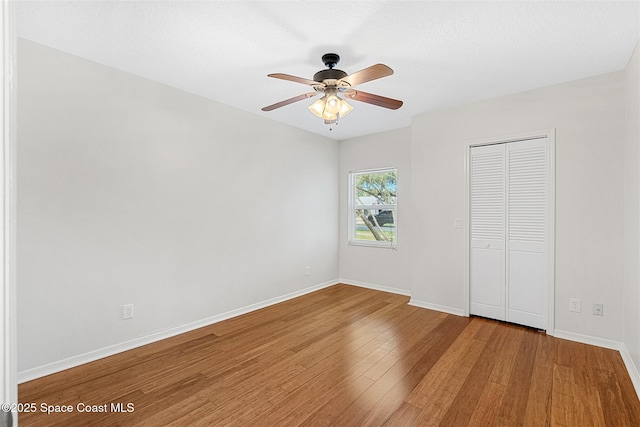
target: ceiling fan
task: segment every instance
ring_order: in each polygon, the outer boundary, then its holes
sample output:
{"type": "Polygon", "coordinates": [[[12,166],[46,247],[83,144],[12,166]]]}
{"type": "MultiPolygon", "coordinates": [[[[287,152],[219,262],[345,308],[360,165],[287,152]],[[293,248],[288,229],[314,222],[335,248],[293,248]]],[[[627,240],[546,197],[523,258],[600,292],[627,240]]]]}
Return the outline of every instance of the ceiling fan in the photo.
{"type": "Polygon", "coordinates": [[[298,101],[313,97],[322,92],[323,96],[308,107],[311,112],[318,117],[323,119],[325,124],[337,123],[339,119],[347,115],[354,108],[337,95],[341,94],[346,98],[394,110],[399,108],[403,105],[402,101],[373,94],[354,89],[357,85],[393,74],[393,69],[383,64],[376,64],[349,75],[345,72],[335,68],[340,59],[339,55],[334,53],[328,53],[322,56],[322,60],[327,68],[315,73],[312,80],[281,73],[268,74],[269,77],[310,85],[315,90],[265,107],[261,111],[271,111],[298,101]]]}

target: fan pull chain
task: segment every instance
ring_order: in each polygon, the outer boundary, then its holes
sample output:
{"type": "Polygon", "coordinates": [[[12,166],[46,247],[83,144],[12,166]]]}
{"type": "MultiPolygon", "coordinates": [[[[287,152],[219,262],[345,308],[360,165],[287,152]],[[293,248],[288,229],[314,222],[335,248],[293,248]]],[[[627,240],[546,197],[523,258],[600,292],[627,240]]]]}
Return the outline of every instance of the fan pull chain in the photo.
{"type": "MultiPolygon", "coordinates": [[[[337,126],[339,122],[340,115],[338,112],[336,115],[335,125],[337,126]]],[[[332,131],[333,129],[331,126],[329,130],[332,131]]]]}

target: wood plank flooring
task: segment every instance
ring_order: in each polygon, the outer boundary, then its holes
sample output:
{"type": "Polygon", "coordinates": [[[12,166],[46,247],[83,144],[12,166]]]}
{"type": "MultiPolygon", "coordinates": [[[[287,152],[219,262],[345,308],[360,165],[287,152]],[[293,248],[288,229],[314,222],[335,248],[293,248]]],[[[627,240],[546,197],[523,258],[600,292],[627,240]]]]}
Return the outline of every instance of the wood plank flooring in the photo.
{"type": "Polygon", "coordinates": [[[479,318],[466,318],[409,306],[407,297],[344,285],[337,285],[277,305],[30,382],[19,385],[19,401],[36,403],[37,412],[20,414],[20,426],[405,426],[640,426],[640,403],[618,352],[554,338],[530,329],[479,318]],[[43,413],[41,405],[71,405],[72,413],[43,413]],[[107,412],[88,413],[79,411],[78,403],[104,408],[107,412]],[[113,412],[110,404],[131,404],[133,412],[113,412]]]}

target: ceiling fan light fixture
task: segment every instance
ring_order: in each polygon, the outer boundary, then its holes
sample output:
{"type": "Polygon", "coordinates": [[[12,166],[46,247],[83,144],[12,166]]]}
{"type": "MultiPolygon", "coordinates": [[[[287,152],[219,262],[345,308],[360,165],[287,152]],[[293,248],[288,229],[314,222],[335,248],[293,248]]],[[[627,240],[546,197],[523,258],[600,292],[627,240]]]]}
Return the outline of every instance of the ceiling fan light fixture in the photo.
{"type": "Polygon", "coordinates": [[[350,113],[353,107],[344,100],[334,94],[326,95],[316,101],[307,108],[317,117],[329,122],[335,121],[339,118],[341,118],[350,113]]]}

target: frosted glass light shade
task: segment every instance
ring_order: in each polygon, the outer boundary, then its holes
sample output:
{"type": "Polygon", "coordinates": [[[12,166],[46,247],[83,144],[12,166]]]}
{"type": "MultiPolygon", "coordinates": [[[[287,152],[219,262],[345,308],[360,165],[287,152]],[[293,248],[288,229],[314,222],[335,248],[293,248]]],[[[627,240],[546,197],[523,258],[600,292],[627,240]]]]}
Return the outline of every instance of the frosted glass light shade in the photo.
{"type": "Polygon", "coordinates": [[[311,105],[308,108],[314,115],[327,121],[334,121],[347,115],[352,111],[353,107],[344,100],[335,95],[326,95],[317,100],[311,105]]]}

